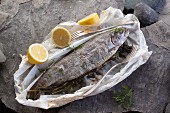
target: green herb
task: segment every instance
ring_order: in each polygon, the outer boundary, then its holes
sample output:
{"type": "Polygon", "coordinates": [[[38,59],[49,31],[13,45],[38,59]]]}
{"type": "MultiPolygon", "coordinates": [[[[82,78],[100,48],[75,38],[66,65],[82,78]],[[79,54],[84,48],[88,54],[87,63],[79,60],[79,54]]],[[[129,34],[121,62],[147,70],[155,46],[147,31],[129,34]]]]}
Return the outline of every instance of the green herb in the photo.
{"type": "Polygon", "coordinates": [[[123,108],[128,110],[132,105],[133,104],[132,100],[133,90],[127,86],[122,86],[123,90],[120,92],[113,92],[114,96],[113,98],[114,100],[117,104],[122,106],[123,108]]]}
{"type": "Polygon", "coordinates": [[[62,74],[64,74],[64,70],[62,68],[58,68],[58,72],[62,74]]]}
{"type": "Polygon", "coordinates": [[[83,69],[87,69],[87,67],[86,62],[83,62],[81,66],[83,69]]]}
{"type": "Polygon", "coordinates": [[[115,33],[123,33],[124,29],[122,28],[114,28],[113,31],[115,33]]]}
{"type": "Polygon", "coordinates": [[[116,59],[118,59],[120,55],[120,51],[117,51],[114,55],[113,57],[116,59]]]}
{"type": "Polygon", "coordinates": [[[47,75],[51,78],[52,78],[52,75],[50,74],[47,75]]]}

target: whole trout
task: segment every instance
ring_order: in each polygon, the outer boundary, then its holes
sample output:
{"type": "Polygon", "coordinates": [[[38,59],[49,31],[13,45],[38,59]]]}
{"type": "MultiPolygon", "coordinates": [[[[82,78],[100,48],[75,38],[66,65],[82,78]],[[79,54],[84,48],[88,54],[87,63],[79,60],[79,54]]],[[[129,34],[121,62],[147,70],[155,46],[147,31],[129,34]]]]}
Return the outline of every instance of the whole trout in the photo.
{"type": "Polygon", "coordinates": [[[106,32],[104,33],[96,36],[92,39],[87,42],[80,48],[66,56],[58,62],[55,64],[42,75],[39,80],[35,83],[31,89],[32,90],[40,89],[41,88],[45,88],[55,83],[55,85],[59,85],[67,81],[69,81],[79,77],[85,75],[89,72],[99,67],[113,56],[121,45],[126,41],[128,34],[129,36],[129,32],[127,29],[123,28],[119,28],[117,29],[122,29],[121,32],[114,32],[116,31],[106,32]]]}

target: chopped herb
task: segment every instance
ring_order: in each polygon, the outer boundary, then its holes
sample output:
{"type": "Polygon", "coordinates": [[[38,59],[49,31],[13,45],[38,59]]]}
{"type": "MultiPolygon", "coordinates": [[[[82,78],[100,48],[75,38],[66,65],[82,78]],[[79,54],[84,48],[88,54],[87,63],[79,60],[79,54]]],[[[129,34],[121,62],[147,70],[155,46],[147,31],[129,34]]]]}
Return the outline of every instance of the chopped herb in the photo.
{"type": "Polygon", "coordinates": [[[54,71],[55,69],[56,71],[56,67],[53,66],[51,69],[54,71]]]}
{"type": "Polygon", "coordinates": [[[52,75],[50,74],[47,75],[51,78],[52,78],[52,75]]]}
{"type": "Polygon", "coordinates": [[[81,66],[83,69],[87,69],[87,67],[86,62],[83,62],[81,66]]]}
{"type": "Polygon", "coordinates": [[[123,33],[124,29],[122,28],[114,28],[113,31],[115,33],[123,33]]]}
{"type": "Polygon", "coordinates": [[[114,96],[113,98],[115,102],[119,105],[121,105],[124,109],[128,110],[132,105],[133,104],[132,100],[133,90],[127,86],[122,86],[123,90],[120,92],[113,92],[114,96]]]}
{"type": "Polygon", "coordinates": [[[63,68],[58,68],[58,72],[62,74],[64,74],[64,72],[63,68]]]}
{"type": "Polygon", "coordinates": [[[118,59],[120,55],[120,51],[117,51],[114,55],[113,57],[116,59],[118,59]]]}

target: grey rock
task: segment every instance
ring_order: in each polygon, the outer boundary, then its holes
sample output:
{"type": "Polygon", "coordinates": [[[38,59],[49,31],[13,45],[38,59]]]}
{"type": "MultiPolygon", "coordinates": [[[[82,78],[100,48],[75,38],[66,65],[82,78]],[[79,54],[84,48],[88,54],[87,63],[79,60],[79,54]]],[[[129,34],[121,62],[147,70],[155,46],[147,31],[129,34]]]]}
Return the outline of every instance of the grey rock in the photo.
{"type": "Polygon", "coordinates": [[[17,14],[19,7],[19,2],[14,0],[2,0],[1,3],[0,7],[0,11],[10,14],[13,16],[15,16],[17,14]]]}
{"type": "Polygon", "coordinates": [[[170,0],[166,0],[166,4],[163,10],[160,12],[159,17],[162,21],[163,21],[168,25],[170,26],[170,0]]]}
{"type": "Polygon", "coordinates": [[[9,24],[10,24],[13,18],[17,13],[19,9],[19,4],[22,4],[31,0],[1,0],[0,9],[0,30],[7,26],[9,24]]]}
{"type": "Polygon", "coordinates": [[[0,63],[3,62],[7,61],[6,60],[6,58],[2,51],[0,49],[0,63]]]}
{"type": "Polygon", "coordinates": [[[169,49],[170,45],[169,46],[170,40],[170,30],[169,32],[170,27],[162,21],[158,21],[157,23],[151,25],[144,28],[142,28],[142,30],[146,38],[147,43],[149,47],[149,50],[153,51],[153,53],[150,58],[148,62],[137,70],[131,77],[132,88],[133,86],[134,88],[134,105],[133,110],[141,111],[143,113],[162,113],[167,103],[169,102],[170,86],[170,59],[169,49]],[[143,88],[138,87],[138,84],[142,84],[140,83],[145,83],[145,87],[143,88]],[[135,81],[132,80],[135,77],[135,81]]]}
{"type": "MultiPolygon", "coordinates": [[[[4,53],[8,59],[5,63],[0,64],[0,98],[5,105],[10,108],[20,113],[34,113],[32,112],[40,113],[45,112],[49,113],[54,111],[55,113],[64,107],[47,110],[48,111],[35,108],[22,105],[18,103],[15,99],[14,85],[13,74],[18,68],[21,61],[19,54],[25,55],[30,44],[35,43],[41,42],[44,38],[50,31],[53,28],[58,24],[62,22],[71,20],[76,21],[92,13],[101,11],[111,6],[115,8],[119,8],[123,10],[124,6],[123,4],[123,0],[119,0],[119,3],[114,0],[107,1],[95,0],[57,0],[19,0],[17,3],[16,0],[3,0],[2,4],[1,3],[0,9],[3,12],[13,16],[11,16],[10,24],[6,24],[7,28],[0,30],[0,40],[4,45],[4,53]],[[5,7],[1,7],[3,5],[5,7]]],[[[115,108],[113,108],[111,103],[108,108],[102,111],[110,111],[115,108]]],[[[97,97],[92,97],[93,99],[89,102],[93,103],[97,97]]],[[[81,101],[78,103],[84,103],[90,100],[89,99],[83,102],[81,101]]],[[[94,112],[96,108],[90,110],[94,112]]],[[[110,99],[109,103],[113,102],[110,99]]],[[[99,103],[98,106],[102,106],[99,103]]],[[[103,96],[99,97],[102,99],[103,96]]],[[[104,96],[106,97],[107,93],[104,96]]],[[[104,105],[107,107],[107,104],[104,105]]],[[[100,101],[103,102],[104,100],[100,101]]],[[[89,108],[90,109],[90,105],[89,108]]]]}
{"type": "Polygon", "coordinates": [[[155,11],[160,12],[163,8],[166,2],[166,0],[125,0],[125,8],[128,9],[134,9],[136,5],[137,4],[141,2],[144,2],[145,3],[155,10],[155,11]]]}
{"type": "Polygon", "coordinates": [[[11,15],[7,13],[3,12],[0,11],[0,30],[10,23],[11,17],[11,15]]]}
{"type": "Polygon", "coordinates": [[[147,26],[152,24],[153,23],[157,22],[159,17],[157,13],[158,12],[156,12],[146,4],[141,2],[142,3],[140,3],[135,6],[134,13],[138,18],[141,24],[141,26],[147,26]]]}
{"type": "Polygon", "coordinates": [[[160,14],[164,14],[165,15],[170,14],[170,0],[166,0],[166,3],[163,9],[160,13],[160,14]]]}
{"type": "Polygon", "coordinates": [[[165,113],[170,113],[170,103],[166,106],[165,113]]]}
{"type": "Polygon", "coordinates": [[[6,60],[6,58],[4,54],[3,53],[3,46],[1,42],[0,44],[0,63],[3,62],[7,61],[6,60]]]}
{"type": "Polygon", "coordinates": [[[147,37],[150,42],[151,42],[155,45],[159,47],[161,47],[165,49],[170,52],[170,32],[169,28],[170,29],[169,25],[168,25],[161,20],[161,21],[158,22],[152,25],[145,28],[147,32],[147,33],[149,36],[147,37]]]}
{"type": "Polygon", "coordinates": [[[1,49],[3,53],[3,45],[4,44],[0,43],[0,51],[1,49]]]}

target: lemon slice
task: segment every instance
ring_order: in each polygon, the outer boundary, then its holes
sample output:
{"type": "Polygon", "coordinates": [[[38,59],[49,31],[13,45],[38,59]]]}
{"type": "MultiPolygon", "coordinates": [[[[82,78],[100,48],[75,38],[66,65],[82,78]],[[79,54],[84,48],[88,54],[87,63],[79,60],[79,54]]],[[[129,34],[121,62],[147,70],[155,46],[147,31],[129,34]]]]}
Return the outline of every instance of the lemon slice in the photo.
{"type": "Polygon", "coordinates": [[[86,17],[79,21],[77,22],[81,25],[84,26],[85,25],[89,25],[87,26],[91,25],[95,25],[99,24],[100,20],[100,19],[97,13],[94,13],[86,17]]]}
{"type": "Polygon", "coordinates": [[[70,32],[65,28],[61,27],[57,27],[53,29],[52,32],[52,40],[55,45],[60,48],[63,48],[69,46],[70,43],[72,38],[70,32]]]}
{"type": "Polygon", "coordinates": [[[36,43],[31,45],[30,44],[27,55],[28,59],[28,61],[32,64],[40,64],[45,62],[48,58],[48,52],[46,48],[41,44],[36,43]]]}

